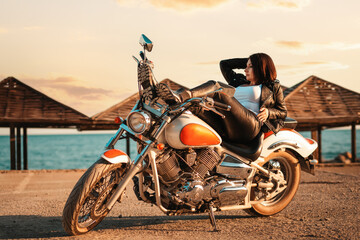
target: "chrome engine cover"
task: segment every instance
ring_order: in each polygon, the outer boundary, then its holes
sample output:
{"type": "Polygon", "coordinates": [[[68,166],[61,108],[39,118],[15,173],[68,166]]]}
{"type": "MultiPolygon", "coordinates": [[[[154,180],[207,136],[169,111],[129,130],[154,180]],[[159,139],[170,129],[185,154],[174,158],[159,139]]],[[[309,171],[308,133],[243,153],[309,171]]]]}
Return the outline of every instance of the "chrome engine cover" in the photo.
{"type": "Polygon", "coordinates": [[[229,180],[224,179],[219,181],[206,184],[200,180],[188,181],[181,191],[176,192],[176,198],[182,203],[186,203],[191,205],[196,206],[203,201],[209,202],[215,200],[219,202],[218,206],[237,205],[244,204],[248,191],[245,185],[246,181],[242,180],[229,181],[229,180]]]}

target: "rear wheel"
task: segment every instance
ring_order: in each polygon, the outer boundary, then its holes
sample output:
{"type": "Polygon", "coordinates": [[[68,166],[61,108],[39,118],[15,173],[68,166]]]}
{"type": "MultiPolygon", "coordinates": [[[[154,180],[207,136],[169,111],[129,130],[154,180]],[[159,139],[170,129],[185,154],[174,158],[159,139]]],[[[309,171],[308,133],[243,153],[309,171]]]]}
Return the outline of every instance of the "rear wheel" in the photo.
{"type": "Polygon", "coordinates": [[[116,164],[112,164],[103,159],[100,159],[87,170],[75,185],[64,207],[62,220],[63,226],[66,232],[72,235],[79,235],[88,232],[101,222],[104,217],[110,212],[106,207],[106,204],[113,194],[125,171],[126,165],[122,163],[116,164]]]}
{"type": "MultiPolygon", "coordinates": [[[[297,159],[288,152],[280,151],[279,152],[275,152],[269,155],[262,164],[258,164],[275,173],[277,177],[281,181],[275,181],[275,179],[269,180],[274,183],[273,189],[267,189],[253,188],[251,192],[251,201],[257,201],[266,197],[266,199],[260,203],[252,205],[252,208],[246,210],[249,214],[259,216],[271,216],[281,211],[291,202],[297,191],[300,181],[301,169],[297,159]]],[[[264,182],[264,180],[259,173],[259,175],[254,176],[255,182],[264,182]]]]}

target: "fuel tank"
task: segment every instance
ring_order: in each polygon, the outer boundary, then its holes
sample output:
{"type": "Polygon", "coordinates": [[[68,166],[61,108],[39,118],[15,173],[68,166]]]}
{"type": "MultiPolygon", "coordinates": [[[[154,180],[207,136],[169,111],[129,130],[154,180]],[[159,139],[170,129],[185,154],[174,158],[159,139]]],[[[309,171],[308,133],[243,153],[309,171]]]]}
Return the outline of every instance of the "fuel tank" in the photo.
{"type": "Polygon", "coordinates": [[[217,133],[216,131],[212,129],[209,125],[202,120],[196,116],[190,113],[184,113],[175,120],[168,125],[165,130],[165,138],[168,144],[172,147],[176,149],[197,148],[203,148],[208,146],[212,146],[219,145],[222,141],[221,137],[217,133]]]}

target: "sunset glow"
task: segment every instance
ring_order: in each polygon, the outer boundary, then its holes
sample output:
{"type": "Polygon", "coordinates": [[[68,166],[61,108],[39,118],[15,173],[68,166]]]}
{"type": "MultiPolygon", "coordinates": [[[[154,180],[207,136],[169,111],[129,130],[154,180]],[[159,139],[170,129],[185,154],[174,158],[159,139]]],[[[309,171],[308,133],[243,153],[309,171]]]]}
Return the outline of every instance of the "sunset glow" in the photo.
{"type": "Polygon", "coordinates": [[[12,76],[51,97],[89,116],[96,114],[121,101],[137,91],[136,65],[131,56],[137,56],[141,48],[138,42],[140,35],[144,32],[154,43],[153,51],[147,55],[155,64],[154,72],[158,81],[168,78],[190,88],[211,79],[224,81],[217,63],[224,58],[247,57],[254,52],[266,52],[273,58],[278,71],[278,77],[282,84],[289,87],[313,75],[360,93],[360,60],[360,17],[358,13],[360,2],[355,0],[343,1],[313,0],[156,0],[55,0],[51,1],[39,0],[2,0],[0,4],[0,80],[12,76]]]}

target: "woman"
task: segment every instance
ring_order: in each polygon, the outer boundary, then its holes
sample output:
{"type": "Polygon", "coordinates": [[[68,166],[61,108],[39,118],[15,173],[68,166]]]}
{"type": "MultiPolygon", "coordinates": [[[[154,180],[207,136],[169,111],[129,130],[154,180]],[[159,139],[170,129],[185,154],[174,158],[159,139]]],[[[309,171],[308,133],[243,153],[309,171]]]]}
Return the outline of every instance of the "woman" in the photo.
{"type": "Polygon", "coordinates": [[[283,125],[283,121],[287,114],[287,110],[285,106],[283,94],[280,83],[276,78],[277,76],[276,69],[272,60],[267,54],[261,53],[256,53],[247,58],[239,58],[224,60],[220,61],[220,67],[223,75],[228,83],[231,87],[226,86],[220,82],[210,81],[203,84],[188,91],[184,90],[179,92],[178,95],[182,101],[191,97],[199,97],[208,95],[218,101],[227,104],[231,106],[231,112],[221,111],[225,116],[225,120],[221,120],[211,112],[205,112],[199,114],[201,118],[212,125],[219,132],[225,132],[223,135],[227,141],[234,141],[238,143],[245,143],[250,141],[256,137],[260,131],[266,132],[270,130],[276,133],[280,130],[283,125]],[[234,69],[245,69],[246,76],[235,72],[234,69]],[[220,88],[225,89],[219,93],[214,91],[220,88]]]}
{"type": "Polygon", "coordinates": [[[287,115],[287,110],[284,101],[283,94],[279,80],[276,79],[277,75],[276,69],[271,57],[264,53],[258,53],[251,55],[248,59],[242,58],[224,60],[220,62],[220,67],[223,75],[228,83],[232,86],[236,88],[235,96],[241,104],[243,101],[245,104],[249,101],[243,99],[245,97],[240,94],[246,92],[243,87],[251,87],[255,92],[260,86],[261,90],[261,93],[259,101],[259,113],[252,109],[256,114],[258,119],[261,123],[265,123],[266,128],[262,128],[265,132],[269,130],[273,131],[276,133],[280,130],[283,125],[283,121],[287,115]],[[246,78],[243,74],[238,74],[233,71],[233,69],[245,69],[246,78]]]}

